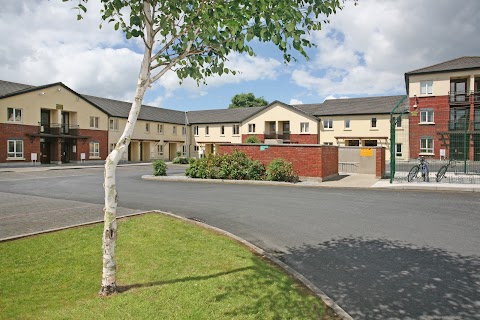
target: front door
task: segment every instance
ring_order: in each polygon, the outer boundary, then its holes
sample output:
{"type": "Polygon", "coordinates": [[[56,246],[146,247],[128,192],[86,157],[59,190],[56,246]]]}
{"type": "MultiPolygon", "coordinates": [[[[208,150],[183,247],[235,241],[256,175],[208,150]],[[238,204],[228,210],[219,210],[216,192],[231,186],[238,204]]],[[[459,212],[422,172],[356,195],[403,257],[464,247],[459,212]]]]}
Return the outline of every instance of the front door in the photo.
{"type": "Polygon", "coordinates": [[[49,164],[50,162],[50,142],[45,141],[41,141],[40,146],[40,162],[43,164],[49,164]]]}
{"type": "Polygon", "coordinates": [[[70,161],[70,157],[72,150],[72,142],[69,140],[65,140],[62,144],[62,148],[61,153],[62,151],[61,158],[62,163],[69,163],[70,161]]]}

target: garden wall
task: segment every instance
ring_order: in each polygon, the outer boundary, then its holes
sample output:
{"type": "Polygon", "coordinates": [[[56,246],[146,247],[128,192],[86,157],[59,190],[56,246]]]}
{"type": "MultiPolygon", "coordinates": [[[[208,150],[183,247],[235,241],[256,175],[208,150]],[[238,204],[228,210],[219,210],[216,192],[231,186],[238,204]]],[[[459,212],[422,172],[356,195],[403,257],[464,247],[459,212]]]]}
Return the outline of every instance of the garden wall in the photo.
{"type": "Polygon", "coordinates": [[[313,177],[323,180],[338,175],[338,146],[311,145],[291,144],[266,145],[260,144],[220,144],[218,147],[218,153],[232,153],[236,150],[243,152],[249,157],[255,160],[259,160],[266,165],[276,158],[281,158],[292,163],[295,171],[301,177],[313,177]]]}

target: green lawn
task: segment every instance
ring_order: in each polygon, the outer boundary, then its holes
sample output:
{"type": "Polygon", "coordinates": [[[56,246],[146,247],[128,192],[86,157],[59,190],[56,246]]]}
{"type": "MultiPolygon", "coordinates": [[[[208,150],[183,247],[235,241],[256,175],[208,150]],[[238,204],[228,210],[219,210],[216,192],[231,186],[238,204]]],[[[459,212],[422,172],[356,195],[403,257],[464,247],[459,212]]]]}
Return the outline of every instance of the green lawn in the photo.
{"type": "Polygon", "coordinates": [[[117,280],[122,292],[109,297],[98,297],[101,277],[101,243],[102,225],[72,229],[8,242],[0,243],[0,319],[317,319],[322,318],[324,304],[298,285],[288,276],[231,239],[187,223],[157,214],[148,214],[119,222],[119,234],[117,242],[117,280]]]}

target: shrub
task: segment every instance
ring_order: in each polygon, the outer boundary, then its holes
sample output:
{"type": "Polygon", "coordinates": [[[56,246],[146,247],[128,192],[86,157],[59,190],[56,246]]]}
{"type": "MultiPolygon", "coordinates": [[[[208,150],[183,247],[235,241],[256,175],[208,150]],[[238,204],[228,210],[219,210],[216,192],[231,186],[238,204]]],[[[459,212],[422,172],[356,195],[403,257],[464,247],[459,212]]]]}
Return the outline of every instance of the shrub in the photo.
{"type": "Polygon", "coordinates": [[[205,158],[195,159],[190,162],[190,166],[186,171],[186,175],[193,178],[214,179],[245,180],[259,180],[263,179],[265,172],[265,166],[259,161],[255,161],[249,158],[243,153],[235,150],[233,154],[209,155],[205,158]]]}
{"type": "Polygon", "coordinates": [[[249,136],[246,140],[245,143],[251,144],[260,143],[260,140],[254,135],[249,136]]]}
{"type": "Polygon", "coordinates": [[[181,157],[182,156],[182,152],[181,151],[177,151],[176,153],[176,157],[181,157]]]}
{"type": "Polygon", "coordinates": [[[175,157],[172,161],[173,164],[188,164],[189,162],[189,158],[185,157],[175,157]]]}
{"type": "Polygon", "coordinates": [[[277,181],[296,182],[298,181],[298,177],[293,168],[293,164],[281,158],[277,158],[270,162],[267,167],[266,172],[266,179],[270,181],[277,181]]]}
{"type": "Polygon", "coordinates": [[[164,160],[158,159],[160,160],[156,160],[152,163],[154,171],[154,176],[166,176],[167,165],[166,164],[164,160]]]}

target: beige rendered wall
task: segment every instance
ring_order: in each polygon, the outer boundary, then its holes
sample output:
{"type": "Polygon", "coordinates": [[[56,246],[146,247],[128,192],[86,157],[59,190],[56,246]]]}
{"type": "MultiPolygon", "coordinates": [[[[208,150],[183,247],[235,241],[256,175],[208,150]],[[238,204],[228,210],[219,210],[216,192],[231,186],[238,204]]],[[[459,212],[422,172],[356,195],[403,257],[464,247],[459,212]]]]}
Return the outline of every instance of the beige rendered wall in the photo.
{"type": "MultiPolygon", "coordinates": [[[[363,146],[364,140],[377,140],[377,146],[387,147],[386,156],[388,161],[390,157],[390,115],[380,114],[382,115],[367,115],[333,116],[325,116],[321,118],[320,125],[320,144],[331,143],[334,145],[345,146],[345,140],[360,140],[360,146],[363,146]],[[331,129],[327,128],[324,128],[324,119],[333,119],[333,125],[331,129]],[[377,124],[376,128],[371,128],[371,122],[372,118],[377,118],[377,124]],[[350,129],[345,128],[345,120],[350,119],[350,129]]],[[[401,143],[405,149],[404,155],[408,153],[408,120],[402,121],[402,128],[397,128],[398,132],[406,132],[407,134],[401,134],[401,141],[397,140],[397,143],[401,143]]]]}
{"type": "Polygon", "coordinates": [[[447,95],[450,90],[450,79],[468,78],[467,83],[467,90],[474,91],[474,81],[475,77],[480,77],[480,69],[475,69],[477,70],[459,71],[440,73],[436,73],[421,75],[413,75],[409,77],[409,96],[411,97],[418,96],[416,97],[430,96],[434,96],[447,95]],[[420,81],[433,81],[432,94],[420,94],[420,81]]]}
{"type": "Polygon", "coordinates": [[[62,111],[70,112],[70,125],[78,125],[81,129],[104,130],[108,130],[108,117],[105,113],[69,91],[60,85],[5,98],[0,100],[0,122],[7,123],[7,108],[18,108],[22,109],[22,120],[21,124],[39,126],[41,109],[47,109],[51,110],[50,117],[50,122],[60,124],[62,111]],[[90,128],[90,116],[99,117],[99,128],[90,128]],[[62,105],[63,109],[57,109],[57,105],[62,105]]]}
{"type": "Polygon", "coordinates": [[[309,122],[309,130],[308,134],[318,134],[318,128],[316,119],[311,118],[300,112],[280,104],[275,104],[265,110],[264,110],[243,122],[240,131],[241,134],[249,134],[248,130],[249,124],[255,124],[255,134],[262,134],[266,131],[265,122],[275,121],[277,132],[279,131],[280,126],[279,122],[288,121],[290,122],[290,134],[300,134],[300,123],[305,122],[309,122]]]}
{"type": "Polygon", "coordinates": [[[191,147],[190,152],[190,157],[199,157],[199,152],[194,150],[194,146],[198,146],[201,151],[205,154],[206,145],[222,143],[241,143],[241,126],[239,127],[240,131],[239,134],[233,134],[233,123],[221,123],[219,124],[192,124],[189,128],[190,132],[189,139],[189,143],[191,147]],[[198,126],[198,135],[194,135],[194,127],[198,126]],[[224,135],[221,134],[221,127],[224,126],[224,135]],[[206,134],[206,129],[207,125],[209,129],[209,134],[206,134]]]}

